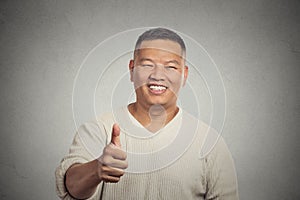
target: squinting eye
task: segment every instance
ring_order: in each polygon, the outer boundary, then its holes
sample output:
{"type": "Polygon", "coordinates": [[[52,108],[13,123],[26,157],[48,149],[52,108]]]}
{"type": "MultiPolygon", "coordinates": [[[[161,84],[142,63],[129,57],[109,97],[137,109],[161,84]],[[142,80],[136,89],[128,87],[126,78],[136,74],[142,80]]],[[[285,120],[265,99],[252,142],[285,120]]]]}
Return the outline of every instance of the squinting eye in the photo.
{"type": "Polygon", "coordinates": [[[145,67],[153,67],[155,65],[147,64],[143,64],[140,66],[145,67]]]}
{"type": "Polygon", "coordinates": [[[177,67],[173,66],[166,66],[167,69],[177,69],[177,67]]]}

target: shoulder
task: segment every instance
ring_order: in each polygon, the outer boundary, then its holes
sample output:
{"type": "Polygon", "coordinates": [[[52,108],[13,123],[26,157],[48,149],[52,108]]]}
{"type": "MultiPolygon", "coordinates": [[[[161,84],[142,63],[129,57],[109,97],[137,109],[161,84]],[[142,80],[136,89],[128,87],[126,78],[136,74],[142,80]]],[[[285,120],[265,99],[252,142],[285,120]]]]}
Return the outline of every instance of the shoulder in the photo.
{"type": "Polygon", "coordinates": [[[197,144],[202,146],[201,147],[200,152],[200,157],[213,156],[213,155],[227,153],[228,149],[226,144],[220,132],[218,131],[213,127],[209,124],[203,121],[184,110],[182,110],[182,126],[184,126],[188,127],[190,132],[192,132],[196,131],[196,138],[194,139],[198,140],[197,144]]]}

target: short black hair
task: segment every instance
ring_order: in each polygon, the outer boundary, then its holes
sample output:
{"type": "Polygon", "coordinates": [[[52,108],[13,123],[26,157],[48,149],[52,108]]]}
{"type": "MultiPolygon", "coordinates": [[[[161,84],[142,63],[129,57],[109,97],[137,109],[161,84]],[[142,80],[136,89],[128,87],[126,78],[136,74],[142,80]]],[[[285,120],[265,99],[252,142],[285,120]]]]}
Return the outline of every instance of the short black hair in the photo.
{"type": "Polygon", "coordinates": [[[185,44],[183,40],[178,34],[171,30],[164,28],[154,28],[145,32],[141,35],[139,37],[137,41],[135,46],[135,50],[139,49],[140,46],[143,41],[148,41],[161,39],[164,40],[169,40],[175,42],[179,44],[184,54],[186,52],[186,48],[185,44]]]}

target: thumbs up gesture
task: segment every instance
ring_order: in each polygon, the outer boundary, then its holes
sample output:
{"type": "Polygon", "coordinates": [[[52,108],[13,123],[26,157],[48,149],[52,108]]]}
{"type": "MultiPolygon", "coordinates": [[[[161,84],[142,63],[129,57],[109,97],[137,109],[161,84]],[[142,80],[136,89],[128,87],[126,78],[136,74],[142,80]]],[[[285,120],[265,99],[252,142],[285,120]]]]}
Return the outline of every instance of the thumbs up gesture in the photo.
{"type": "Polygon", "coordinates": [[[120,135],[120,129],[118,125],[114,124],[112,128],[111,142],[104,148],[103,153],[98,160],[99,160],[98,174],[101,180],[105,182],[111,182],[113,183],[118,182],[125,172],[124,171],[128,166],[128,164],[126,160],[127,155],[126,154],[121,148],[120,135]]]}

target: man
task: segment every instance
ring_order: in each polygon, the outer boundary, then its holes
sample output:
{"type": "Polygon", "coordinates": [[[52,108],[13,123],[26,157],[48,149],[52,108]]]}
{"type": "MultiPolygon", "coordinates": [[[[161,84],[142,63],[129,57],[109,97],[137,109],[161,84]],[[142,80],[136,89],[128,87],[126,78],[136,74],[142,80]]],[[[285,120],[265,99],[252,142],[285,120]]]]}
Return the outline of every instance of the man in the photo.
{"type": "Polygon", "coordinates": [[[129,64],[130,78],[134,85],[136,96],[135,102],[111,114],[106,114],[102,116],[95,122],[86,123],[80,127],[75,137],[69,153],[62,161],[56,172],[57,193],[63,199],[211,199],[238,199],[236,177],[232,160],[229,152],[221,136],[208,155],[201,158],[199,154],[206,138],[217,133],[204,123],[196,119],[177,106],[177,96],[181,88],[186,82],[188,75],[188,68],[185,64],[185,45],[181,37],[171,30],[160,28],[156,28],[145,32],[139,38],[135,46],[134,57],[129,64]]]}

